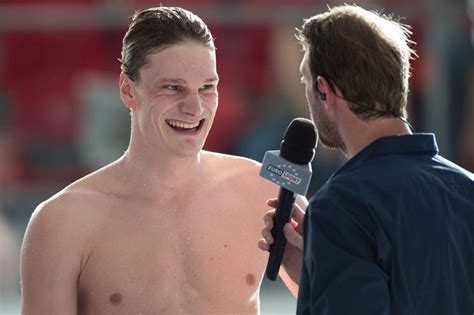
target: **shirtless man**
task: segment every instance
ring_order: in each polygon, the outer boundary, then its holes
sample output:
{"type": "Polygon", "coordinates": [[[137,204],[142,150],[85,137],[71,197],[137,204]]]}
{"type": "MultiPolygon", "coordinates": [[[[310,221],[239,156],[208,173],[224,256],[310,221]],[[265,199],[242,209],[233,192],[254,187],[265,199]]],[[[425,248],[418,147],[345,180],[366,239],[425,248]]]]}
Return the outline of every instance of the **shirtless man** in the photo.
{"type": "MultiPolygon", "coordinates": [[[[260,236],[260,219],[265,210],[260,206],[268,199],[276,196],[277,186],[258,178],[259,164],[247,159],[203,151],[202,148],[217,109],[217,89],[218,79],[213,38],[203,21],[190,12],[179,8],[158,7],[136,13],[124,38],[121,62],[120,93],[124,104],[130,110],[132,123],[130,146],[120,159],[77,181],[38,206],[33,214],[24,239],[21,266],[22,288],[22,314],[257,314],[259,310],[259,289],[268,256],[255,245],[260,236]]],[[[297,286],[285,275],[281,276],[295,295],[297,286]]]]}

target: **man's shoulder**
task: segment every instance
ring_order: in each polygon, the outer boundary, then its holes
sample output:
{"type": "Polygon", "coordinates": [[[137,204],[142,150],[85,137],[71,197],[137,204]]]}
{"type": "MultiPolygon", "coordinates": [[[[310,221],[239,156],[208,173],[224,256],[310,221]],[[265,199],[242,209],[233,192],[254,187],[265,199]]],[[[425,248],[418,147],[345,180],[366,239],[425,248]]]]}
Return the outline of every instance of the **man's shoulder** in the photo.
{"type": "Polygon", "coordinates": [[[234,155],[215,152],[209,151],[202,151],[202,157],[210,161],[224,164],[233,165],[245,166],[253,168],[258,168],[261,164],[258,162],[249,158],[248,158],[241,156],[234,155]]]}
{"type": "Polygon", "coordinates": [[[215,172],[219,175],[214,178],[220,178],[223,180],[236,183],[242,189],[253,189],[258,188],[262,192],[267,191],[273,193],[278,186],[259,176],[261,165],[261,163],[245,157],[211,152],[205,152],[204,155],[207,160],[208,168],[215,172]]]}
{"type": "Polygon", "coordinates": [[[219,172],[227,172],[228,174],[237,173],[242,175],[246,174],[250,175],[251,174],[258,176],[258,174],[261,164],[254,160],[245,157],[220,153],[205,151],[203,153],[203,157],[206,161],[209,168],[214,169],[219,172]]]}
{"type": "MultiPolygon", "coordinates": [[[[97,206],[93,205],[94,200],[88,190],[75,183],[60,191],[38,205],[32,214],[27,227],[24,238],[24,244],[22,248],[22,261],[26,273],[33,274],[38,271],[42,272],[51,267],[51,260],[55,261],[54,266],[55,274],[65,274],[64,279],[68,278],[72,281],[77,281],[77,276],[81,269],[82,259],[90,253],[89,241],[94,232],[99,230],[104,221],[99,218],[100,213],[97,206]],[[34,256],[35,264],[29,263],[34,256]]],[[[51,281],[49,273],[39,277],[51,281]]],[[[30,277],[30,286],[33,284],[30,277]]]]}
{"type": "Polygon", "coordinates": [[[83,220],[85,220],[94,213],[89,205],[92,204],[89,192],[70,187],[67,187],[46,200],[40,203],[33,212],[30,222],[35,222],[43,226],[50,226],[60,230],[64,227],[69,230],[81,226],[83,220]]]}
{"type": "Polygon", "coordinates": [[[95,193],[93,190],[89,189],[85,186],[78,182],[74,182],[41,203],[38,206],[35,211],[48,211],[52,212],[57,211],[65,211],[69,210],[74,211],[73,209],[79,207],[83,204],[88,202],[95,193]]]}
{"type": "Polygon", "coordinates": [[[70,223],[77,226],[81,219],[93,218],[94,214],[98,212],[96,210],[106,199],[107,194],[102,184],[106,176],[104,168],[89,174],[81,178],[70,184],[46,200],[42,202],[37,206],[32,215],[32,220],[41,215],[44,220],[61,223],[64,225],[70,223]]]}

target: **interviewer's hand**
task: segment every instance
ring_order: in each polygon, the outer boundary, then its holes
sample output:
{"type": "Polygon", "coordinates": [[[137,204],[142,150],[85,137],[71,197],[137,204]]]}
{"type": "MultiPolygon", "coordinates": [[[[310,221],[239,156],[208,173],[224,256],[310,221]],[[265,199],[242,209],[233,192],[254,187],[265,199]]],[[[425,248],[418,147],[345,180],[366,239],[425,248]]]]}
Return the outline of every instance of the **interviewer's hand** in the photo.
{"type": "MultiPolygon", "coordinates": [[[[295,204],[293,215],[291,221],[284,226],[284,234],[287,241],[285,247],[282,263],[288,275],[298,283],[300,271],[301,270],[303,245],[302,226],[305,212],[295,204]]],[[[271,231],[274,225],[273,220],[278,201],[277,199],[271,199],[267,201],[267,205],[274,208],[274,209],[267,212],[263,217],[265,226],[262,230],[262,235],[263,237],[258,243],[259,248],[264,251],[269,251],[271,245],[274,241],[271,231]]]]}

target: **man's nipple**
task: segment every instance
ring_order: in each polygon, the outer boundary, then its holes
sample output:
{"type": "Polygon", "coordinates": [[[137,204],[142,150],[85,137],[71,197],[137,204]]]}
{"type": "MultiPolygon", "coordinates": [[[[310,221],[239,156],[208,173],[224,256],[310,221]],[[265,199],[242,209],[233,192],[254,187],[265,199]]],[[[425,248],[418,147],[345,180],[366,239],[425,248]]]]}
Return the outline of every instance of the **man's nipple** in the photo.
{"type": "Polygon", "coordinates": [[[252,286],[256,283],[256,279],[255,275],[254,275],[250,273],[246,275],[245,279],[246,283],[250,286],[252,286]]]}
{"type": "Polygon", "coordinates": [[[120,293],[116,292],[117,293],[114,293],[110,296],[109,301],[112,305],[119,305],[121,303],[122,299],[122,295],[120,293]]]}

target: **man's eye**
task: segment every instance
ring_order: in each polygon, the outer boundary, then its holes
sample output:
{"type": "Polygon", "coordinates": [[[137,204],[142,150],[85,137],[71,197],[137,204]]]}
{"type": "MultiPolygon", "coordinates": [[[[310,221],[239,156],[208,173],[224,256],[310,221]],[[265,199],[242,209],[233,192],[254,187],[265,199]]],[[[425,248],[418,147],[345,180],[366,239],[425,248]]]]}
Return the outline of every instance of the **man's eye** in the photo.
{"type": "Polygon", "coordinates": [[[165,86],[165,89],[169,90],[176,91],[180,89],[180,86],[176,85],[169,85],[165,86]]]}
{"type": "Polygon", "coordinates": [[[201,91],[208,91],[214,89],[214,85],[212,84],[209,84],[205,85],[201,87],[201,91]]]}

